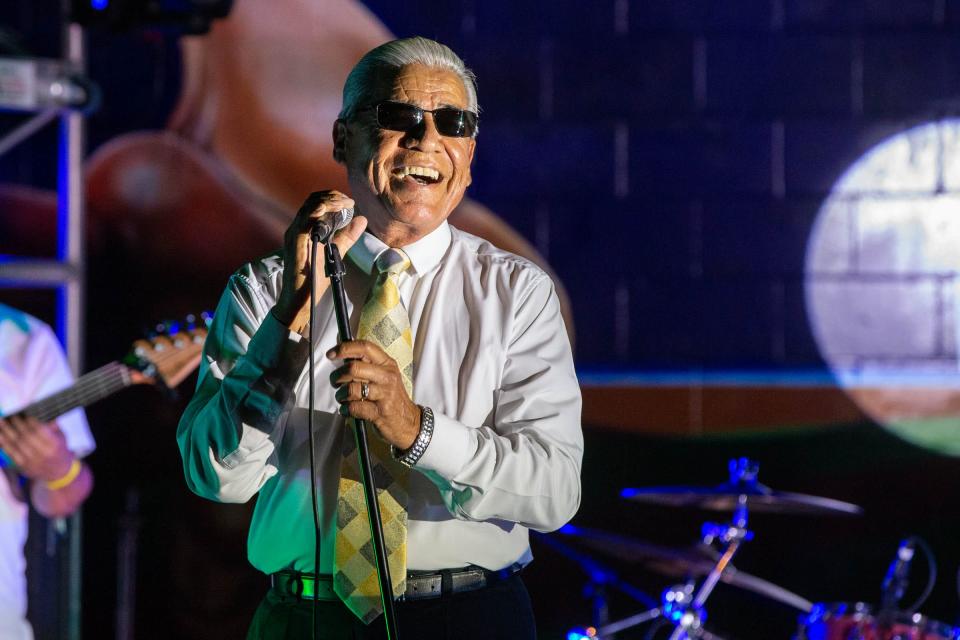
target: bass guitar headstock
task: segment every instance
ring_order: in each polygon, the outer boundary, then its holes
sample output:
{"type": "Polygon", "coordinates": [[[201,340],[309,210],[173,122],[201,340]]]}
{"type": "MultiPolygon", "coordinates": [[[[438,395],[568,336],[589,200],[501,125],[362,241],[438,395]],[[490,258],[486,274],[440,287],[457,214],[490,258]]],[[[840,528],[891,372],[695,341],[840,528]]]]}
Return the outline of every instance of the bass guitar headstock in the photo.
{"type": "Polygon", "coordinates": [[[151,333],[150,337],[138,340],[133,345],[133,349],[121,362],[131,370],[132,382],[140,384],[157,384],[168,389],[174,389],[199,366],[208,327],[212,319],[212,314],[205,312],[199,316],[189,315],[181,322],[171,321],[158,324],[151,333]]]}

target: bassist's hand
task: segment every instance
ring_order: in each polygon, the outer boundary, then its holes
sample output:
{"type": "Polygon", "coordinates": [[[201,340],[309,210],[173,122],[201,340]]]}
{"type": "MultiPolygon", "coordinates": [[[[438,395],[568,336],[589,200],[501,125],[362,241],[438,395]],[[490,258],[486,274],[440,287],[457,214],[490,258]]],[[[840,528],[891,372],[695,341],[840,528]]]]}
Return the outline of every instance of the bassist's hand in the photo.
{"type": "Polygon", "coordinates": [[[31,479],[49,482],[64,477],[70,470],[74,457],[71,451],[67,448],[65,436],[55,422],[43,423],[32,417],[21,415],[13,415],[5,418],[0,418],[0,446],[18,468],[21,474],[31,479]]]}

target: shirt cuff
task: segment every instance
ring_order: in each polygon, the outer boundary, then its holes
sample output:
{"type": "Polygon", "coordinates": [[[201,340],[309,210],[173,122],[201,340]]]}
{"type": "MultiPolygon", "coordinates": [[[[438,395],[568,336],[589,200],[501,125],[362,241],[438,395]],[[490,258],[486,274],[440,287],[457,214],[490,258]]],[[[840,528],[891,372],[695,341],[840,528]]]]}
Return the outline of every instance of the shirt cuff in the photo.
{"type": "Polygon", "coordinates": [[[414,468],[434,472],[448,480],[453,479],[463,468],[472,456],[477,446],[477,441],[474,430],[458,422],[434,411],[434,433],[428,446],[414,468]]]}

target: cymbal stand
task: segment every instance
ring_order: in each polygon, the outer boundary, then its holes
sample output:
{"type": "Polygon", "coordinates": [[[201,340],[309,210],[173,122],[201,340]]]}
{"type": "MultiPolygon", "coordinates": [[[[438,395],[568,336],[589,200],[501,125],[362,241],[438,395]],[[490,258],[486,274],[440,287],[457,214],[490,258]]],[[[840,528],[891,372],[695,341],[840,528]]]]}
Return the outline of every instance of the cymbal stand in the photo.
{"type": "Polygon", "coordinates": [[[706,523],[703,528],[703,544],[711,544],[716,540],[726,547],[711,571],[706,577],[688,605],[685,601],[675,602],[675,612],[670,616],[676,626],[669,640],[683,640],[699,637],[702,623],[705,617],[705,604],[729,564],[743,542],[752,539],[753,535],[747,528],[748,514],[746,494],[741,494],[731,522],[724,525],[713,523],[706,523]]]}
{"type": "Polygon", "coordinates": [[[730,523],[704,523],[702,530],[704,544],[709,545],[716,541],[725,547],[710,573],[706,576],[697,590],[693,581],[669,588],[663,593],[663,605],[598,628],[591,639],[610,638],[611,634],[662,616],[675,626],[669,640],[687,640],[704,636],[702,624],[706,617],[706,602],[743,542],[751,540],[754,534],[747,529],[748,521],[748,503],[749,489],[757,486],[756,478],[759,465],[745,458],[730,461],[731,486],[743,487],[744,492],[740,494],[730,523]]]}
{"type": "MultiPolygon", "coordinates": [[[[654,605],[656,601],[650,596],[634,586],[622,580],[614,570],[589,556],[549,536],[536,532],[532,532],[535,539],[577,563],[589,577],[584,590],[591,600],[591,633],[595,634],[598,628],[606,629],[606,639],[613,640],[616,631],[628,628],[659,616],[660,609],[655,607],[642,614],[646,618],[636,621],[631,621],[635,616],[614,624],[608,624],[609,620],[607,601],[608,588],[614,589],[647,606],[654,605]]],[[[586,629],[580,636],[587,638],[596,637],[589,635],[586,629]]]]}

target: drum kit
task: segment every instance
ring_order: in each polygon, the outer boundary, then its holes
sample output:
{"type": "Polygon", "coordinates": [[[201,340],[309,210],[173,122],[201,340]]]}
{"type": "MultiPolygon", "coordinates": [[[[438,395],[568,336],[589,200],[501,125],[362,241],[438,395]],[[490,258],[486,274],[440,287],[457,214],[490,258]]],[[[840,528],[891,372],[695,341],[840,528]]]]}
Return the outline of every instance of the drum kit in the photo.
{"type": "Polygon", "coordinates": [[[703,524],[700,544],[688,548],[668,547],[604,531],[568,525],[552,536],[539,536],[541,541],[578,562],[590,574],[593,615],[592,625],[571,630],[566,640],[611,640],[634,626],[647,631],[643,638],[726,640],[704,628],[707,600],[720,581],[801,611],[793,640],[960,640],[960,629],[915,613],[931,591],[936,573],[932,552],[923,540],[913,536],[903,540],[883,582],[881,602],[875,607],[865,603],[815,603],[761,578],[739,570],[731,563],[741,546],[754,537],[747,524],[750,512],[815,515],[858,515],[863,510],[854,504],[816,496],[772,490],[757,481],[758,464],[746,458],[730,460],[728,482],[713,487],[679,486],[624,489],[620,495],[627,500],[656,505],[664,505],[731,513],[729,522],[703,524]],[[666,588],[658,602],[619,578],[614,571],[559,540],[567,538],[579,546],[611,556],[627,564],[636,564],[663,575],[684,578],[684,582],[666,588]],[[918,549],[926,555],[930,578],[923,594],[907,608],[900,608],[913,558],[918,549]],[[610,622],[606,602],[606,587],[616,588],[649,608],[622,619],[610,622]]]}

